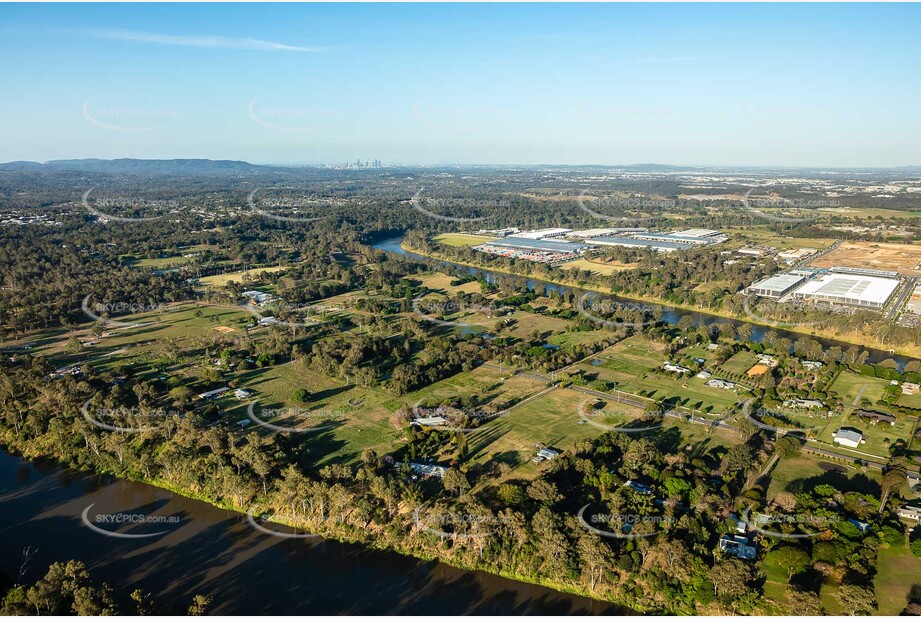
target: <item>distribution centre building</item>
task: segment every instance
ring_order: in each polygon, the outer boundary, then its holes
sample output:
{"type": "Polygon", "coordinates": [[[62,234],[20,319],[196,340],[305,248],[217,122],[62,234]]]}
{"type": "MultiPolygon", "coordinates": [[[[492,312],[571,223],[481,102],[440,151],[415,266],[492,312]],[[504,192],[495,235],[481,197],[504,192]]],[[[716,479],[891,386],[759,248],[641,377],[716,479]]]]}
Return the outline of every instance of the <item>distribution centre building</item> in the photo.
{"type": "Polygon", "coordinates": [[[543,251],[571,254],[581,254],[592,247],[589,245],[580,243],[537,239],[530,239],[513,237],[487,242],[484,246],[508,248],[524,250],[543,251]]]}
{"type": "Polygon", "coordinates": [[[784,274],[773,276],[757,282],[747,288],[747,293],[761,297],[774,298],[779,299],[801,284],[806,279],[803,276],[791,274],[784,274]]]}
{"type": "Polygon", "coordinates": [[[857,275],[846,275],[835,273],[831,273],[819,279],[808,282],[794,292],[794,298],[805,300],[833,302],[852,306],[875,309],[883,309],[899,285],[899,280],[895,279],[857,275]]]}

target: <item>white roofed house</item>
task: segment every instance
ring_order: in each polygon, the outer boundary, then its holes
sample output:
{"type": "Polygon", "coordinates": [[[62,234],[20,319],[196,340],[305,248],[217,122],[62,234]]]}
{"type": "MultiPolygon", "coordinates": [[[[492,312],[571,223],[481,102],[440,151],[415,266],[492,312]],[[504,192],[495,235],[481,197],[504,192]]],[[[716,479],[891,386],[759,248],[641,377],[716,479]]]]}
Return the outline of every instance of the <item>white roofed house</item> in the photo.
{"type": "Polygon", "coordinates": [[[681,374],[690,373],[690,369],[673,364],[669,362],[665,362],[662,367],[667,371],[681,374]]]}
{"type": "Polygon", "coordinates": [[[230,390],[228,387],[220,387],[200,394],[197,396],[201,399],[211,399],[220,395],[230,390]]]}

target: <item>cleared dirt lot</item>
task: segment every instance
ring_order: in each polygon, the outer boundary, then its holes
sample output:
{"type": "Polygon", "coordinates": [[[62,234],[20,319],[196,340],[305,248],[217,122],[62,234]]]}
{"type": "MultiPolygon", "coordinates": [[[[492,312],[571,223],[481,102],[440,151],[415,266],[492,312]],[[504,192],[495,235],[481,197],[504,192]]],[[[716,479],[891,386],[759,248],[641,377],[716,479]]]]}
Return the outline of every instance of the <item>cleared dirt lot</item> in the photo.
{"type": "Polygon", "coordinates": [[[844,242],[835,250],[810,263],[809,266],[818,267],[844,266],[849,267],[889,270],[896,270],[901,273],[916,275],[921,274],[921,270],[917,268],[921,261],[921,245],[896,244],[891,243],[853,242],[844,242]]]}

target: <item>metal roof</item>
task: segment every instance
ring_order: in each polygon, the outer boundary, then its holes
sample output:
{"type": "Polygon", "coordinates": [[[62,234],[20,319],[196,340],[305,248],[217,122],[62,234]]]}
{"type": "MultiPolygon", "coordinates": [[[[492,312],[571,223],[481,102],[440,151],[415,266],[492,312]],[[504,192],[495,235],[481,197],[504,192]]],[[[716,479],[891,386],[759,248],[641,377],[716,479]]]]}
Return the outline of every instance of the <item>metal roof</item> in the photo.
{"type": "Polygon", "coordinates": [[[587,239],[587,242],[603,245],[628,246],[634,247],[659,249],[686,250],[692,249],[694,245],[689,244],[672,242],[651,240],[642,240],[633,238],[605,237],[595,237],[587,239]]]}
{"type": "Polygon", "coordinates": [[[791,287],[798,284],[804,280],[803,276],[788,274],[783,274],[767,278],[756,283],[750,286],[751,289],[758,289],[769,290],[777,292],[783,292],[787,290],[791,287]]]}
{"type": "Polygon", "coordinates": [[[484,243],[488,246],[503,247],[569,253],[576,252],[591,248],[590,245],[579,243],[535,239],[515,238],[507,238],[484,243]]]}

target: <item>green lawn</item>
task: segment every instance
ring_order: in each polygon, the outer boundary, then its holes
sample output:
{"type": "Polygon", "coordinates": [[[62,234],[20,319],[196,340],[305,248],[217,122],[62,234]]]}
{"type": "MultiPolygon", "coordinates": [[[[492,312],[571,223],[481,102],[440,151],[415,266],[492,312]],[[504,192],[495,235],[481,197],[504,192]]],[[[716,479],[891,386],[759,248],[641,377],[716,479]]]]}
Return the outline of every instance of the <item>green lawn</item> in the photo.
{"type": "Polygon", "coordinates": [[[257,278],[260,273],[277,272],[286,270],[288,266],[275,266],[273,267],[267,267],[251,268],[244,272],[243,271],[203,277],[198,281],[203,287],[221,286],[231,281],[242,282],[247,278],[257,278]]]}
{"type": "Polygon", "coordinates": [[[166,304],[162,311],[110,316],[110,320],[139,325],[132,327],[108,327],[101,338],[95,339],[90,331],[91,323],[87,323],[79,330],[72,333],[80,340],[91,343],[79,354],[69,354],[64,351],[71,334],[63,330],[55,331],[55,336],[44,339],[32,352],[48,356],[54,364],[80,364],[87,362],[100,370],[141,358],[146,362],[154,358],[164,356],[169,349],[200,350],[221,340],[243,336],[252,314],[247,309],[199,305],[191,301],[166,304]]]}
{"type": "Polygon", "coordinates": [[[590,379],[617,383],[618,389],[648,397],[664,400],[673,405],[680,405],[694,410],[696,414],[712,414],[714,418],[725,413],[740,399],[741,395],[734,391],[705,386],[706,380],[690,374],[685,377],[677,377],[670,374],[660,375],[649,370],[660,367],[665,360],[661,345],[640,335],[629,338],[597,356],[594,365],[592,361],[580,363],[576,366],[590,379]]]}
{"type": "Polygon", "coordinates": [[[759,565],[759,569],[765,578],[764,593],[765,608],[773,615],[784,614],[790,610],[785,610],[786,602],[786,593],[788,589],[788,575],[786,570],[777,563],[774,553],[768,552],[764,559],[759,565]],[[772,606],[771,602],[777,604],[772,606]]]}
{"type": "Polygon", "coordinates": [[[448,233],[435,236],[432,240],[453,247],[469,247],[483,244],[492,240],[496,240],[496,237],[488,236],[472,235],[448,233]]]}
{"type": "Polygon", "coordinates": [[[140,259],[132,263],[132,266],[143,268],[148,268],[157,269],[183,265],[192,261],[193,257],[171,256],[173,257],[155,258],[146,258],[140,259]]]}
{"type": "Polygon", "coordinates": [[[593,330],[589,331],[579,331],[559,333],[551,336],[547,339],[547,343],[564,348],[580,345],[591,344],[604,340],[611,335],[603,330],[593,330]]]}
{"type": "Polygon", "coordinates": [[[534,446],[539,442],[562,450],[569,449],[579,438],[595,438],[605,430],[581,421],[578,412],[582,403],[592,398],[568,389],[557,389],[512,410],[508,414],[490,422],[483,431],[470,434],[469,449],[472,461],[483,463],[492,459],[506,462],[514,466],[516,476],[533,477],[543,470],[546,464],[535,464],[530,461],[538,449],[534,446]]]}
{"type": "Polygon", "coordinates": [[[897,405],[918,410],[921,410],[921,394],[909,395],[901,394],[897,400],[897,405]]]}
{"type": "Polygon", "coordinates": [[[843,463],[816,457],[805,453],[779,460],[771,472],[767,493],[767,501],[773,500],[780,492],[800,493],[807,489],[820,484],[831,485],[843,491],[860,490],[880,497],[881,491],[878,485],[879,473],[873,470],[863,472],[843,463]]]}
{"type": "Polygon", "coordinates": [[[546,388],[547,384],[521,376],[514,376],[508,371],[500,371],[484,365],[467,372],[458,374],[401,397],[406,406],[411,406],[422,400],[422,405],[431,405],[449,398],[477,395],[498,409],[504,409],[546,388]]]}
{"type": "Polygon", "coordinates": [[[754,353],[744,350],[735,354],[722,364],[719,368],[730,373],[740,374],[744,375],[750,368],[758,362],[758,358],[754,353]]]}
{"type": "Polygon", "coordinates": [[[850,452],[845,448],[833,444],[833,433],[844,427],[856,429],[861,432],[866,442],[860,444],[856,449],[852,449],[850,453],[854,450],[884,458],[890,457],[889,447],[899,439],[903,439],[907,442],[910,438],[917,418],[896,413],[897,420],[894,427],[885,422],[874,425],[866,423],[852,412],[843,415],[831,418],[829,423],[821,430],[816,433],[816,438],[827,446],[843,452],[850,452]]]}
{"type": "Polygon", "coordinates": [[[839,373],[829,390],[839,395],[845,405],[863,407],[878,408],[874,403],[883,397],[885,389],[889,385],[889,381],[879,378],[862,375],[844,370],[839,373]],[[864,403],[864,399],[869,400],[870,403],[864,403]]]}
{"type": "Polygon", "coordinates": [[[282,365],[253,370],[237,376],[239,386],[255,392],[251,400],[238,401],[231,395],[226,395],[216,401],[231,423],[246,418],[246,409],[251,401],[257,401],[254,412],[272,409],[295,409],[299,416],[274,418],[259,416],[270,423],[301,428],[322,428],[305,434],[311,458],[320,465],[354,462],[363,450],[374,449],[381,455],[391,452],[397,444],[399,433],[391,422],[392,412],[406,406],[383,389],[361,387],[306,369],[299,360],[282,365]],[[297,388],[305,388],[311,395],[310,400],[303,404],[292,401],[291,396],[297,388]]]}
{"type": "Polygon", "coordinates": [[[879,606],[878,615],[898,615],[907,604],[907,595],[913,584],[921,584],[921,558],[914,557],[908,548],[903,546],[880,549],[877,562],[877,574],[874,580],[874,585],[879,606]]]}

